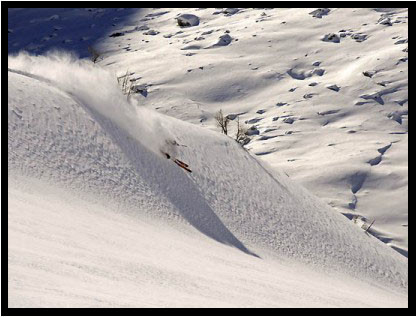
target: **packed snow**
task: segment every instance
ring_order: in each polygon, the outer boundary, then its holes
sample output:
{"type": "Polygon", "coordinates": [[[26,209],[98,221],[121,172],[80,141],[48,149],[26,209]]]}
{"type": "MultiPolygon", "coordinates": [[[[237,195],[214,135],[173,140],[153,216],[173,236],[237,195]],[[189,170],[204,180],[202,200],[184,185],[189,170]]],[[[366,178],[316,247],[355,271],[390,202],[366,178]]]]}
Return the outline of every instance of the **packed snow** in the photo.
{"type": "Polygon", "coordinates": [[[408,181],[408,76],[407,49],[408,9],[222,9],[9,9],[8,110],[8,307],[406,307],[408,299],[408,214],[407,203],[408,181]],[[222,135],[213,117],[221,109],[230,119],[230,136],[222,135]],[[233,138],[237,119],[248,128],[248,143],[241,147],[233,138]],[[88,45],[101,55],[94,64],[88,56],[88,45]],[[75,23],[81,27],[68,30],[75,23]]]}

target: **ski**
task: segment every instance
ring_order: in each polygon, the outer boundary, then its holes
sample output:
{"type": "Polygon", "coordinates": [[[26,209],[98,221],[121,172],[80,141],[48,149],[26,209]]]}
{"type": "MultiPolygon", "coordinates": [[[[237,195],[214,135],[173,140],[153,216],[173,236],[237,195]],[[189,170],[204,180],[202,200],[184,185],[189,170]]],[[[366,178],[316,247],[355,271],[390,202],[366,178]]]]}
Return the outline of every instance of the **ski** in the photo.
{"type": "Polygon", "coordinates": [[[189,165],[184,162],[183,162],[180,160],[172,158],[168,153],[161,151],[165,156],[166,158],[171,160],[175,163],[180,167],[187,171],[187,172],[191,173],[192,171],[189,167],[189,165]]]}
{"type": "Polygon", "coordinates": [[[191,169],[188,168],[188,164],[185,163],[177,159],[174,160],[174,161],[177,165],[186,170],[186,171],[190,173],[192,172],[191,169]]]}

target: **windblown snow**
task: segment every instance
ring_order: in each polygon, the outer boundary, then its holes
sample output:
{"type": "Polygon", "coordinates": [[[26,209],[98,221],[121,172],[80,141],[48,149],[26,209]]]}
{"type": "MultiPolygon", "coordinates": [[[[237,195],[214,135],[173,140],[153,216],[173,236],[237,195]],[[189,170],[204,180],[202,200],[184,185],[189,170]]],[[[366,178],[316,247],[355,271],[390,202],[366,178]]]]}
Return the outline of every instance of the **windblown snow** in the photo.
{"type": "Polygon", "coordinates": [[[407,215],[406,197],[407,191],[407,61],[395,63],[404,53],[388,38],[407,39],[407,10],[399,9],[226,9],[143,9],[122,14],[120,9],[48,9],[43,15],[41,10],[9,10],[9,53],[21,48],[33,53],[9,54],[8,68],[8,307],[406,307],[408,302],[407,215]],[[47,48],[67,46],[82,36],[83,29],[70,33],[65,28],[78,19],[84,23],[102,25],[107,20],[114,24],[100,37],[89,29],[88,40],[103,54],[97,63],[62,50],[45,52],[47,48]],[[213,115],[220,109],[230,117],[233,126],[237,116],[254,131],[244,147],[217,130],[213,115]],[[32,17],[28,25],[56,34],[47,41],[22,36],[26,27],[13,25],[20,15],[32,17]],[[116,79],[128,73],[133,92],[126,97],[116,79]],[[357,223],[377,219],[368,233],[357,223]],[[193,172],[189,173],[172,162],[176,159],[186,163],[193,172]]]}

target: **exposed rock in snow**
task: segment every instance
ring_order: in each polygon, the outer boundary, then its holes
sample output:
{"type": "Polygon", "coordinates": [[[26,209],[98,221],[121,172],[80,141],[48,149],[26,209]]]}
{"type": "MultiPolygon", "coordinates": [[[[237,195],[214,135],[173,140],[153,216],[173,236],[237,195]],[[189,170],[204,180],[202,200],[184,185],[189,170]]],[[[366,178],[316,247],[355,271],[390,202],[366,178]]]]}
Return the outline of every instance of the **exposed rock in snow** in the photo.
{"type": "Polygon", "coordinates": [[[387,17],[383,15],[378,21],[378,23],[384,25],[388,26],[392,26],[392,22],[390,18],[391,17],[387,17]]]}
{"type": "Polygon", "coordinates": [[[318,9],[313,11],[309,13],[311,15],[316,18],[320,18],[320,19],[324,16],[328,14],[330,11],[330,9],[326,8],[320,8],[318,9]]]}
{"type": "Polygon", "coordinates": [[[123,36],[126,34],[123,32],[114,32],[116,33],[112,33],[112,34],[108,36],[111,37],[118,37],[123,36]]]}
{"type": "Polygon", "coordinates": [[[160,32],[153,30],[149,30],[149,31],[142,33],[145,35],[156,35],[160,33],[160,32]]]}
{"type": "Polygon", "coordinates": [[[143,25],[141,26],[137,26],[133,29],[136,31],[145,31],[150,29],[147,25],[143,25]]]}
{"type": "Polygon", "coordinates": [[[255,135],[259,135],[260,131],[255,127],[257,126],[251,126],[246,132],[245,134],[249,136],[255,135]]]}
{"type": "Polygon", "coordinates": [[[177,22],[180,27],[189,27],[198,26],[200,21],[198,16],[191,14],[182,14],[177,17],[176,18],[177,22]]]}
{"type": "Polygon", "coordinates": [[[230,16],[235,14],[239,12],[240,10],[237,8],[226,8],[226,9],[218,11],[213,12],[213,15],[221,14],[222,13],[226,15],[226,16],[230,16]]]}
{"type": "Polygon", "coordinates": [[[337,34],[333,33],[329,33],[325,35],[324,35],[321,40],[325,42],[329,42],[338,43],[340,42],[340,38],[337,34]]]}
{"type": "Polygon", "coordinates": [[[152,13],[146,15],[145,17],[159,17],[166,14],[170,12],[171,11],[162,11],[158,12],[152,13]]]}
{"type": "Polygon", "coordinates": [[[221,35],[216,43],[209,47],[209,48],[216,47],[226,46],[230,44],[232,42],[233,38],[228,34],[223,34],[225,35],[221,35]]]}
{"type": "Polygon", "coordinates": [[[327,86],[328,89],[338,92],[340,89],[340,87],[334,84],[334,85],[327,86]]]}
{"type": "Polygon", "coordinates": [[[283,119],[283,122],[289,124],[293,124],[295,120],[294,118],[290,117],[283,119]]]}
{"type": "Polygon", "coordinates": [[[397,111],[389,113],[388,118],[389,118],[399,123],[400,124],[402,124],[402,116],[407,115],[408,115],[408,110],[404,110],[406,111],[397,111]]]}
{"type": "Polygon", "coordinates": [[[399,40],[394,43],[395,45],[408,43],[408,39],[403,39],[399,40]]]}
{"type": "Polygon", "coordinates": [[[352,34],[351,37],[353,39],[357,42],[362,42],[366,40],[368,36],[365,34],[361,34],[355,33],[357,34],[352,34]]]}
{"type": "Polygon", "coordinates": [[[365,76],[371,78],[376,74],[376,71],[364,71],[363,74],[365,76]]]}

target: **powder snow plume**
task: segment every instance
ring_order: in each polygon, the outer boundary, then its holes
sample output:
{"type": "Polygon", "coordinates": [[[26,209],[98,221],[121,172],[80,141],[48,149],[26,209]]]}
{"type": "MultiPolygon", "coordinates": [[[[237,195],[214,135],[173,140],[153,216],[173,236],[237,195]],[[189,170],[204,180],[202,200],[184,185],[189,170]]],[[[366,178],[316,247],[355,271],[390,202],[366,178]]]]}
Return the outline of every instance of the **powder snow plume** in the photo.
{"type": "Polygon", "coordinates": [[[167,148],[171,133],[163,126],[158,114],[151,110],[145,108],[141,108],[137,101],[132,98],[128,100],[119,87],[117,81],[117,75],[96,65],[85,59],[79,59],[75,54],[55,50],[42,55],[31,55],[26,52],[21,52],[16,55],[8,55],[8,67],[10,71],[22,73],[50,83],[67,93],[89,111],[97,114],[110,121],[129,135],[155,153],[161,154],[160,150],[165,149],[175,156],[174,147],[167,148]]]}

